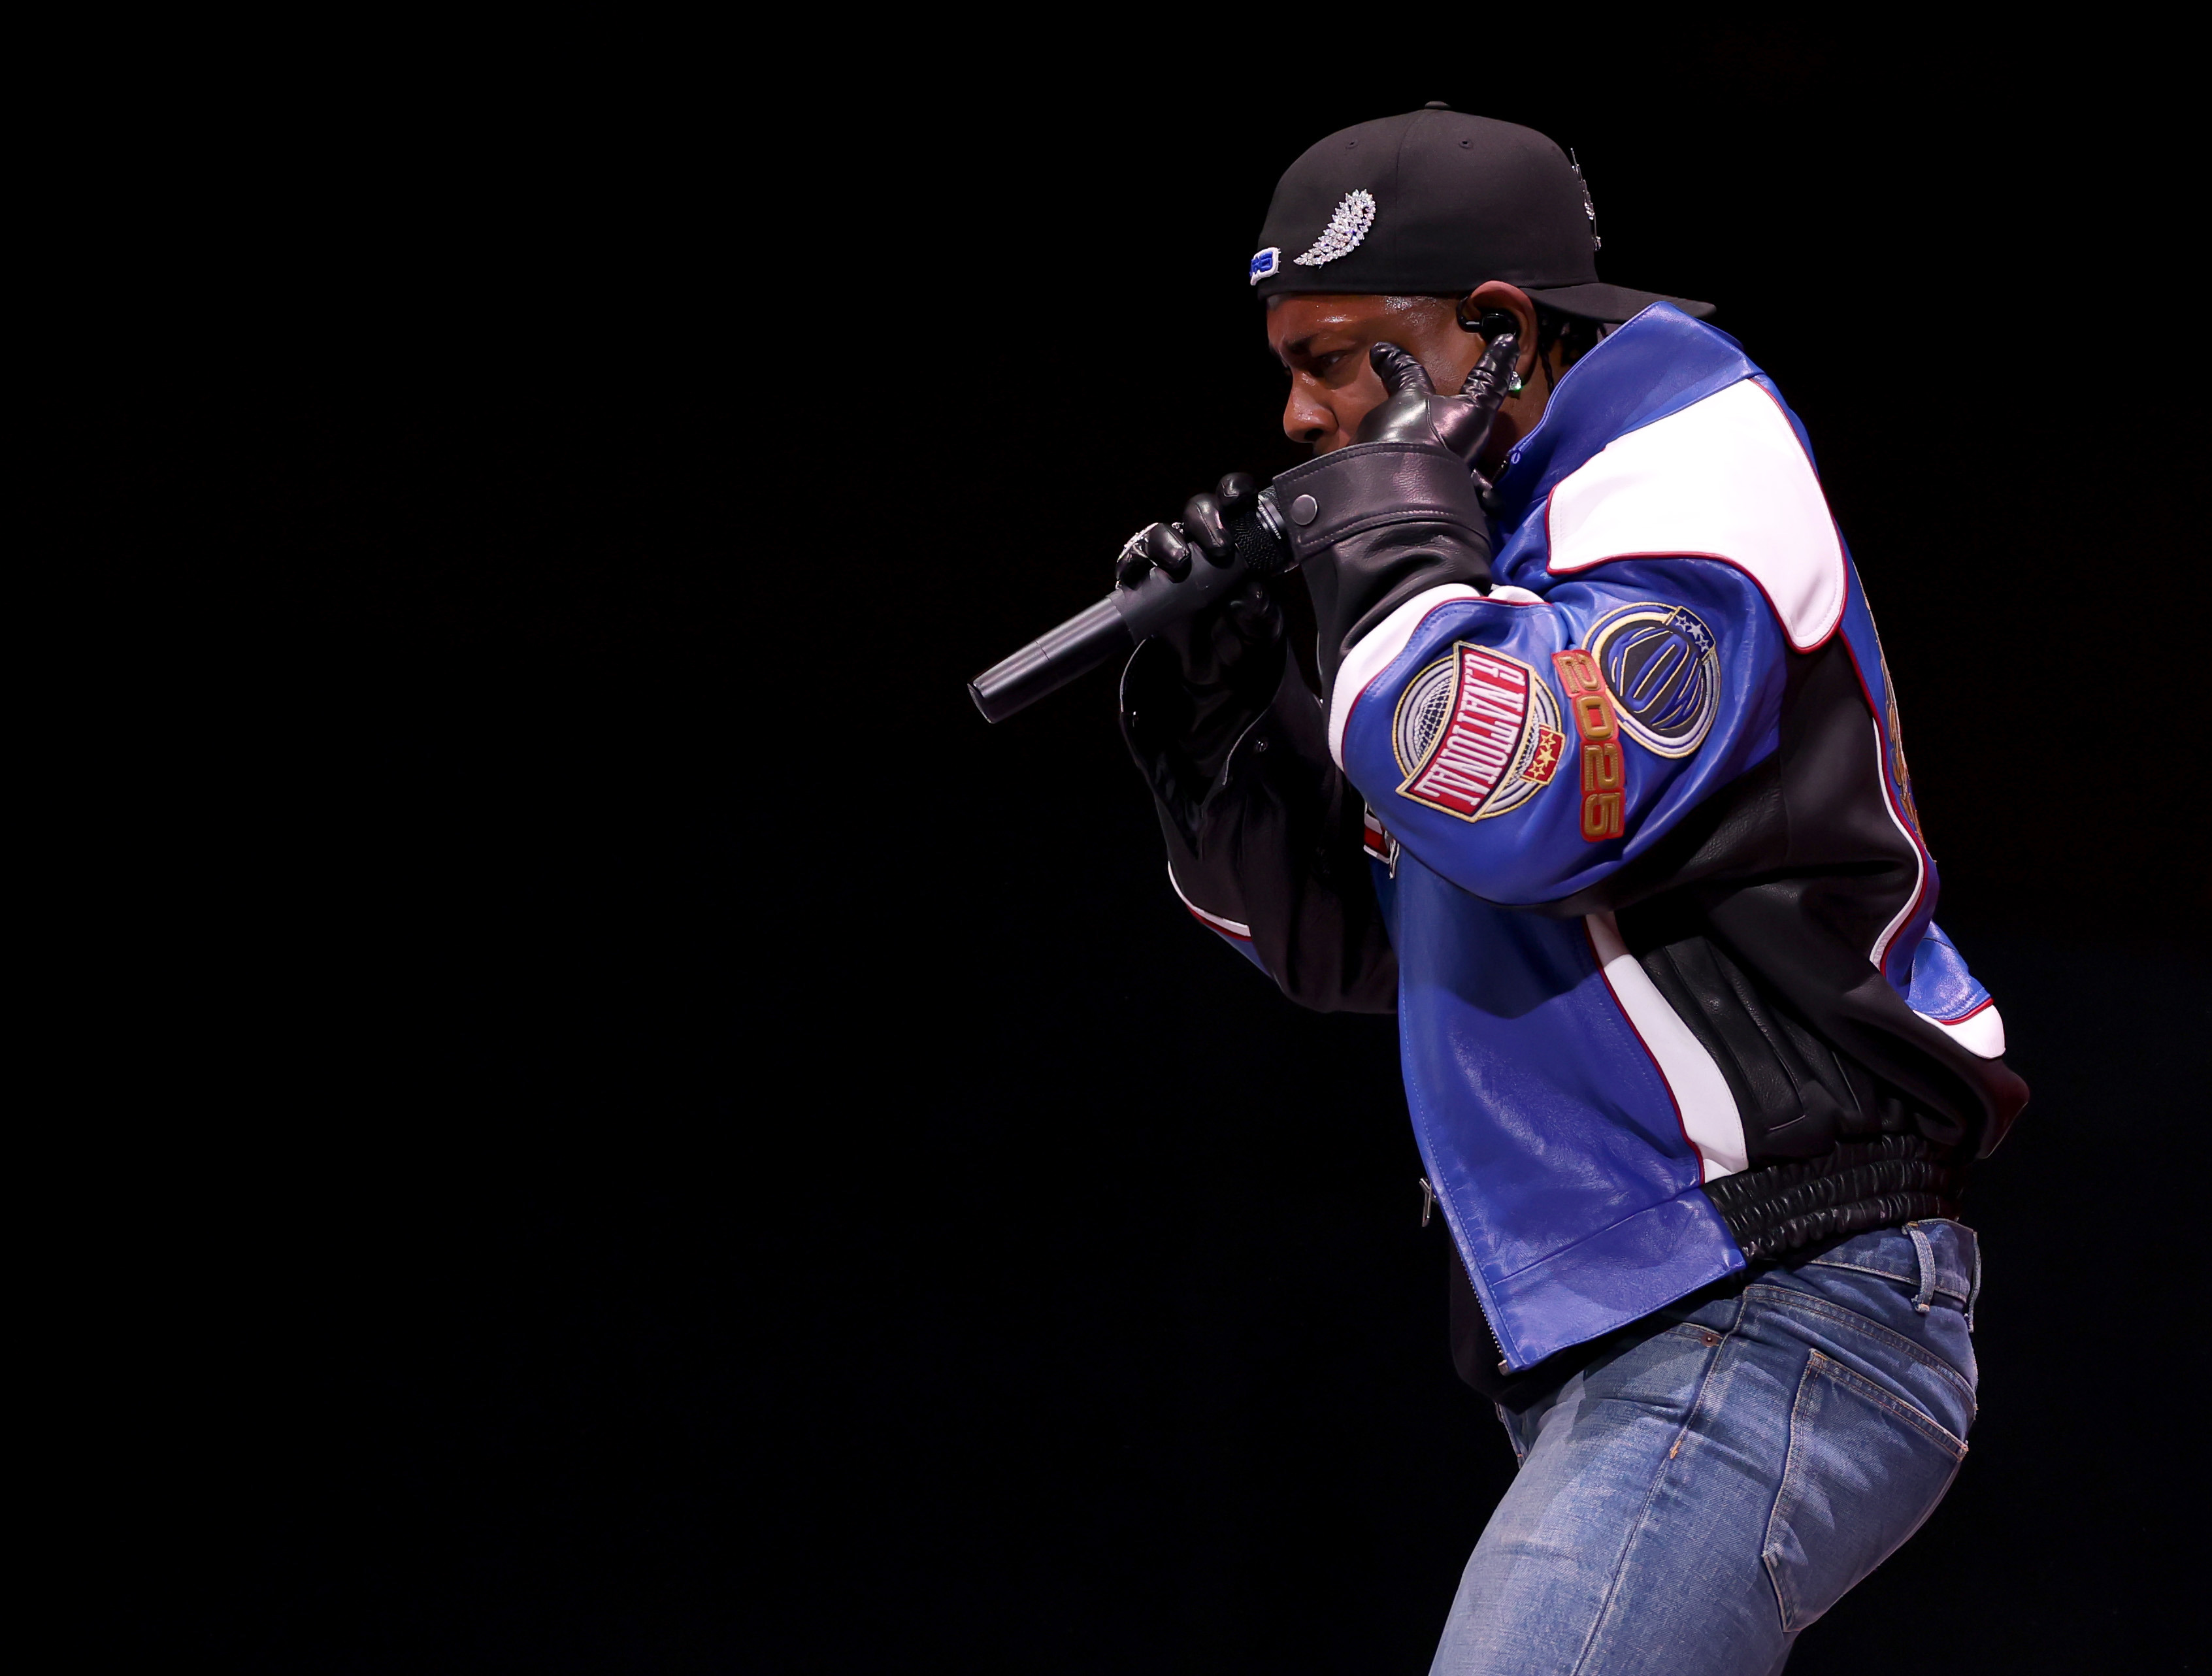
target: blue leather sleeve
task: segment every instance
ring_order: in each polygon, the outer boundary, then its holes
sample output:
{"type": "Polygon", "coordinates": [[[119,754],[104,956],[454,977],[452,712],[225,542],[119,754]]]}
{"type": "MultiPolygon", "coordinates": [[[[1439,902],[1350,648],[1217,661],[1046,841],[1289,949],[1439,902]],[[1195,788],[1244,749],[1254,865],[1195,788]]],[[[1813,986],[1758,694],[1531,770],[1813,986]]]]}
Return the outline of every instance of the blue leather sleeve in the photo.
{"type": "Polygon", "coordinates": [[[1513,906],[1550,902],[1589,887],[1645,852],[1706,795],[1739,776],[1777,749],[1787,650],[1782,630],[1759,588],[1735,568],[1713,559],[1666,557],[1616,561],[1555,585],[1543,599],[1510,589],[1488,598],[1440,597],[1436,607],[1378,629],[1404,635],[1404,646],[1347,702],[1341,733],[1344,769],[1393,835],[1427,867],[1481,898],[1513,906]]]}

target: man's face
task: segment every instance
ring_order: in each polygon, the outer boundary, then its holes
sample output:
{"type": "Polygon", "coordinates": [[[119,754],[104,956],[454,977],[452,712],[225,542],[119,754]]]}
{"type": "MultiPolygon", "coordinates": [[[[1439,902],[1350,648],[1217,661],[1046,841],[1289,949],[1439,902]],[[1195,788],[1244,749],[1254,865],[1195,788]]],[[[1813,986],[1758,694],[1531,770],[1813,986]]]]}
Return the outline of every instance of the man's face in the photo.
{"type": "Polygon", "coordinates": [[[1456,391],[1482,350],[1482,340],[1460,329],[1451,300],[1419,296],[1286,295],[1270,299],[1267,318],[1269,343],[1291,375],[1282,426],[1287,436],[1323,454],[1354,441],[1360,421],[1385,398],[1382,386],[1368,360],[1369,349],[1377,341],[1393,342],[1419,358],[1438,390],[1456,391]]]}

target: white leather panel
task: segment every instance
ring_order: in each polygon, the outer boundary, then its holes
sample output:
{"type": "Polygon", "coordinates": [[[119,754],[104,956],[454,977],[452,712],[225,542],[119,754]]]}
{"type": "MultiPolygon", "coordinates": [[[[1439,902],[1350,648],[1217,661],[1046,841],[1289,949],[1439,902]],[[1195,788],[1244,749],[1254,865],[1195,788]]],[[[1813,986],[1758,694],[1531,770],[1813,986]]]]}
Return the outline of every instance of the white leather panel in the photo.
{"type": "Polygon", "coordinates": [[[1957,1022],[1948,1022],[1921,1013],[1967,1051],[1984,1059],[2002,1058],[2007,1047],[2002,1017],[1994,1004],[1988,1004],[1957,1022]]]}
{"type": "Polygon", "coordinates": [[[1565,574],[1623,556],[1683,555],[1722,559],[1747,574],[1766,595],[1794,647],[1805,652],[1826,641],[1839,622],[1847,589],[1843,546],[1810,462],[1779,406],[1760,385],[1746,379],[1666,418],[1618,439],[1554,488],[1547,508],[1550,571],[1565,574]]]}

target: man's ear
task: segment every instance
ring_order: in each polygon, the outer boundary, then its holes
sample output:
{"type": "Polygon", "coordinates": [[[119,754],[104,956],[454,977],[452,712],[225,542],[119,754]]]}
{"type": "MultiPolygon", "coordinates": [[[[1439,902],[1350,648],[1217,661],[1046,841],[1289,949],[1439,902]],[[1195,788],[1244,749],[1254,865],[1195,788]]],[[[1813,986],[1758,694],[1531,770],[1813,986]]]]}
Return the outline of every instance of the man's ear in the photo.
{"type": "Polygon", "coordinates": [[[1517,325],[1520,347],[1515,369],[1525,381],[1533,373],[1538,355],[1534,305],[1524,291],[1509,283],[1494,280],[1483,283],[1468,295],[1458,306],[1458,320],[1468,329],[1486,313],[1504,312],[1512,315],[1517,325]]]}

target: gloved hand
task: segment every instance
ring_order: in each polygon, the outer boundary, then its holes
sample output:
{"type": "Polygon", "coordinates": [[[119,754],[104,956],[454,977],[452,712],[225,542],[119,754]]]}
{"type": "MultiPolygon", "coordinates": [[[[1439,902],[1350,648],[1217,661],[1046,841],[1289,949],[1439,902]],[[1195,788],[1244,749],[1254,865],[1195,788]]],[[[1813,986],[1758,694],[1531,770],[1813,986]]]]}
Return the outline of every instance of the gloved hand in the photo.
{"type": "Polygon", "coordinates": [[[1470,463],[1488,434],[1493,404],[1480,399],[1497,370],[1480,362],[1459,396],[1438,396],[1418,361],[1394,343],[1378,343],[1370,358],[1387,392],[1385,401],[1364,419],[1356,442],[1287,471],[1274,481],[1274,493],[1288,519],[1291,542],[1316,607],[1322,680],[1331,690],[1348,649],[1399,605],[1440,585],[1462,585],[1489,592],[1492,535],[1482,498],[1487,488],[1470,463]]]}
{"type": "MultiPolygon", "coordinates": [[[[1494,404],[1487,410],[1473,398],[1486,373],[1480,361],[1469,373],[1460,393],[1450,397],[1436,393],[1426,370],[1414,356],[1395,343],[1380,341],[1370,347],[1370,360],[1388,393],[1385,401],[1364,416],[1355,440],[1361,443],[1384,441],[1429,444],[1448,448],[1463,460],[1472,460],[1491,429],[1494,404]]],[[[1477,477],[1484,489],[1489,485],[1477,477]]]]}
{"type": "MultiPolygon", "coordinates": [[[[1184,684],[1197,692],[1233,688],[1271,694],[1280,675],[1284,631],[1282,613],[1265,580],[1254,579],[1213,605],[1171,622],[1156,636],[1175,649],[1184,684]]],[[[1231,525],[1251,515],[1259,487],[1249,474],[1233,473],[1223,477],[1214,491],[1191,497],[1179,522],[1150,524],[1130,538],[1116,559],[1116,582],[1133,586],[1154,567],[1177,579],[1188,575],[1192,563],[1224,561],[1233,544],[1231,525]]]]}

